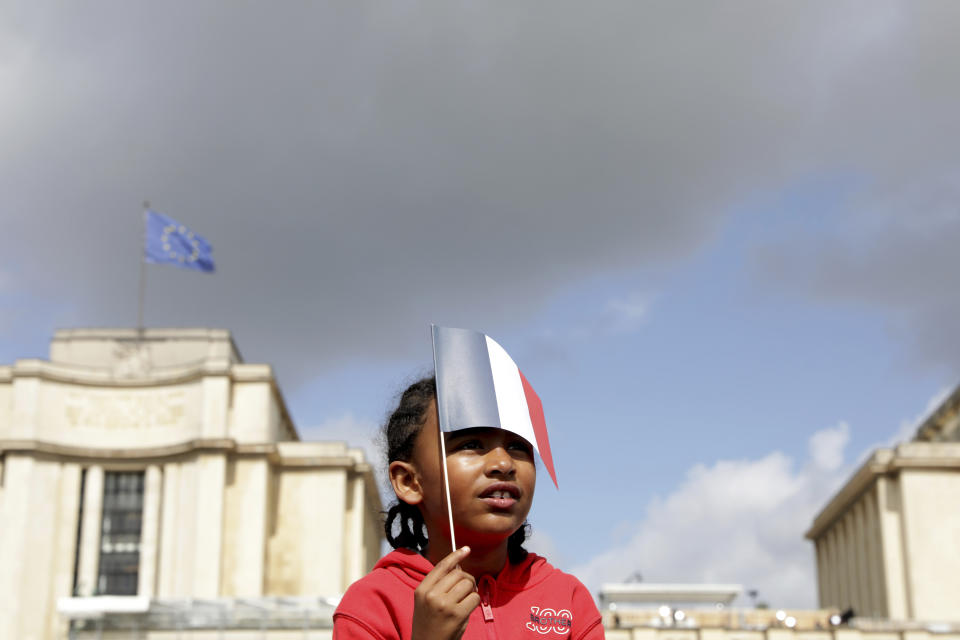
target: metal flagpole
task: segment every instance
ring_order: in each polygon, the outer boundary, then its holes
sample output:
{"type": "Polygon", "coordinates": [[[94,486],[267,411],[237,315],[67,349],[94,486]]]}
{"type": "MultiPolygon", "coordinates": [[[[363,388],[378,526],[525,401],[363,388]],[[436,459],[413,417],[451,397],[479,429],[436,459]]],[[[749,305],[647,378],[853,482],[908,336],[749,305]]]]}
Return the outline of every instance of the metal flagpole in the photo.
{"type": "Polygon", "coordinates": [[[144,304],[146,281],[145,257],[147,236],[147,223],[148,211],[150,206],[148,201],[144,201],[142,246],[141,252],[139,286],[138,311],[137,336],[138,344],[141,340],[144,332],[144,322],[143,318],[144,312],[144,304]]]}
{"type": "MultiPolygon", "coordinates": [[[[455,539],[449,483],[444,434],[440,427],[439,412],[439,403],[440,385],[436,383],[436,403],[437,413],[438,435],[440,443],[442,464],[446,499],[447,513],[448,513],[452,551],[456,551],[457,547],[455,539]]],[[[433,325],[431,325],[431,341],[433,345],[435,373],[437,369],[436,342],[433,338],[433,325]]]]}

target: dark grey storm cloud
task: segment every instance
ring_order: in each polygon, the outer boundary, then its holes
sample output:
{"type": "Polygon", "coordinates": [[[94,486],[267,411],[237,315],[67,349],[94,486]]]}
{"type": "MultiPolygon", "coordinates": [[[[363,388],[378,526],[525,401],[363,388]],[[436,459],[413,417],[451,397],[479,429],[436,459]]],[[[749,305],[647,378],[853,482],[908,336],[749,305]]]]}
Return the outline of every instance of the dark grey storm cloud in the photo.
{"type": "Polygon", "coordinates": [[[214,277],[156,267],[150,269],[147,315],[150,325],[212,325],[233,328],[250,359],[270,359],[291,377],[349,357],[390,358],[425,340],[428,321],[488,329],[527,318],[560,289],[598,274],[686,256],[711,239],[732,206],[759,191],[774,191],[812,172],[853,171],[886,186],[912,185],[923,176],[955,177],[958,98],[956,25],[960,8],[955,2],[653,3],[621,2],[461,3],[287,2],[283,3],[40,3],[17,1],[0,6],[0,216],[6,230],[0,237],[0,292],[9,325],[32,320],[13,311],[14,290],[29,291],[30,304],[53,310],[59,324],[130,325],[135,320],[140,200],[186,223],[212,241],[219,270],[214,277]]]}
{"type": "MultiPolygon", "coordinates": [[[[788,245],[776,244],[757,251],[756,260],[766,284],[786,285],[818,301],[881,313],[893,337],[904,346],[905,365],[922,369],[932,366],[944,369],[955,377],[960,375],[960,345],[955,338],[957,321],[960,316],[960,292],[958,288],[956,247],[960,246],[960,181],[950,188],[949,202],[933,202],[936,198],[924,197],[910,203],[897,203],[894,214],[890,213],[891,203],[879,201],[873,194],[866,200],[855,199],[853,211],[842,212],[843,223],[839,231],[797,238],[788,245]]],[[[925,197],[937,192],[936,185],[924,182],[925,197]]]]}

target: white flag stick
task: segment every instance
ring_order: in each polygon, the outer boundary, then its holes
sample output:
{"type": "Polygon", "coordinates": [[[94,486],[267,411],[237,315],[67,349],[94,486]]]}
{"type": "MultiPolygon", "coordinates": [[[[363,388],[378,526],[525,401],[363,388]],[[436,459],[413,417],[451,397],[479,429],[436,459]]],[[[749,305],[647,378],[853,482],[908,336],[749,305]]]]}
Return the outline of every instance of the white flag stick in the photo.
{"type": "MultiPolygon", "coordinates": [[[[452,513],[447,462],[446,457],[444,433],[440,427],[439,411],[440,401],[440,385],[436,383],[436,394],[437,392],[436,404],[438,413],[437,417],[438,431],[438,435],[440,443],[446,502],[447,510],[449,521],[452,551],[457,551],[457,546],[455,540],[454,525],[452,513]]],[[[431,341],[433,344],[435,371],[436,372],[437,361],[436,356],[436,345],[432,337],[433,326],[431,324],[431,341]]]]}
{"type": "Polygon", "coordinates": [[[454,526],[452,515],[452,510],[450,494],[449,482],[444,439],[443,432],[439,432],[441,448],[441,453],[443,460],[443,471],[446,497],[447,509],[449,519],[451,543],[453,552],[458,548],[455,541],[454,526]]]}

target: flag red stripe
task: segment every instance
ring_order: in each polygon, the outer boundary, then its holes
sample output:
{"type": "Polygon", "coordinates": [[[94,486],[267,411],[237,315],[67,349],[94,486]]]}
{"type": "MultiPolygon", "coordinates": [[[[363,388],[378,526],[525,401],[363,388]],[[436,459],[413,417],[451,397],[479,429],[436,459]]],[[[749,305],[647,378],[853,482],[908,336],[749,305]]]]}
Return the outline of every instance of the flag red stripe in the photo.
{"type": "Polygon", "coordinates": [[[522,372],[518,370],[522,384],[529,411],[530,417],[540,456],[556,487],[558,488],[557,480],[550,448],[542,405],[539,398],[522,372]]]}

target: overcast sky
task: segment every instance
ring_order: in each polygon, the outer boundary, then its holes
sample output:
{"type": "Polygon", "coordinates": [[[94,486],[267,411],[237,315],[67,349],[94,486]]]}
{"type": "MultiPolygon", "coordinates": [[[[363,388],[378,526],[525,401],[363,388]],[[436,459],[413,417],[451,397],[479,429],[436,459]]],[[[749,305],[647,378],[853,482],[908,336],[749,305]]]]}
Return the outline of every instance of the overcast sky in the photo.
{"type": "Polygon", "coordinates": [[[0,6],[0,362],[44,355],[55,327],[135,325],[143,200],[206,237],[214,246],[217,274],[148,267],[147,325],[229,327],[247,361],[274,364],[301,434],[367,443],[403,382],[430,368],[429,323],[475,328],[493,336],[509,350],[543,398],[556,453],[560,492],[542,482],[532,516],[539,548],[594,587],[639,571],[650,581],[739,581],[779,607],[815,605],[813,554],[801,534],[867,450],[905,436],[931,400],[956,383],[960,354],[954,326],[960,307],[952,254],[960,241],[960,50],[957,2],[533,2],[39,3],[14,0],[0,6]]]}

